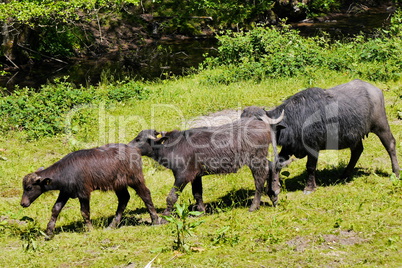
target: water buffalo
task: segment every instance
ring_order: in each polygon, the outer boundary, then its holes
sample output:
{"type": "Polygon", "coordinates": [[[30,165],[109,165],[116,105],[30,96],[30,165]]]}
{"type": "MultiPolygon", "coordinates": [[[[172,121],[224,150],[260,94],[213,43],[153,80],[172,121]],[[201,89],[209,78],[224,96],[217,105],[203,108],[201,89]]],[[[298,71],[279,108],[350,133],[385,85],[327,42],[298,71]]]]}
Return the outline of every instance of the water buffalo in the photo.
{"type": "Polygon", "coordinates": [[[158,224],[159,219],[152,201],[149,189],[146,187],[142,171],[142,162],[140,153],[138,149],[130,147],[124,144],[109,144],[101,147],[76,151],[67,155],[46,169],[41,168],[35,172],[26,175],[23,179],[23,193],[21,202],[21,206],[28,207],[43,193],[52,190],[60,190],[59,195],[53,207],[51,218],[47,226],[46,233],[49,237],[52,237],[58,215],[66,203],[70,198],[78,198],[81,206],[81,213],[88,228],[92,227],[90,219],[90,196],[92,191],[97,190],[107,191],[114,190],[118,198],[118,206],[115,217],[109,227],[114,227],[119,224],[130,197],[127,186],[132,187],[145,203],[152,220],[152,224],[158,224]]]}
{"type": "MultiPolygon", "coordinates": [[[[391,159],[393,172],[399,177],[399,167],[396,155],[395,140],[390,130],[385,111],[384,98],[380,89],[366,82],[359,80],[352,81],[326,90],[319,88],[310,88],[297,93],[272,110],[267,111],[254,106],[246,108],[240,116],[245,117],[260,116],[265,113],[270,117],[276,117],[281,111],[285,111],[285,118],[276,126],[276,136],[278,145],[283,146],[278,156],[281,161],[286,161],[292,154],[298,158],[308,157],[306,166],[308,177],[304,192],[309,193],[316,189],[315,172],[319,151],[326,149],[341,149],[350,148],[351,152],[350,160],[341,178],[349,178],[363,150],[362,139],[371,132],[375,133],[380,139],[391,159]]],[[[276,167],[278,173],[281,168],[281,162],[276,167]]]]}
{"type": "MultiPolygon", "coordinates": [[[[164,166],[172,170],[175,177],[174,185],[167,198],[167,207],[163,214],[168,216],[178,198],[177,192],[182,191],[188,183],[192,182],[192,192],[196,202],[196,210],[205,211],[202,195],[202,175],[236,173],[242,166],[246,165],[250,168],[254,178],[256,190],[252,204],[249,210],[252,211],[259,208],[265,182],[268,176],[269,166],[267,158],[269,145],[272,141],[270,124],[276,124],[283,118],[283,114],[274,120],[265,117],[264,121],[252,119],[242,119],[223,126],[194,128],[183,131],[160,132],[150,129],[141,131],[128,145],[140,148],[142,154],[152,158],[164,166]]],[[[270,187],[271,199],[276,204],[275,195],[281,190],[270,187]]]]}

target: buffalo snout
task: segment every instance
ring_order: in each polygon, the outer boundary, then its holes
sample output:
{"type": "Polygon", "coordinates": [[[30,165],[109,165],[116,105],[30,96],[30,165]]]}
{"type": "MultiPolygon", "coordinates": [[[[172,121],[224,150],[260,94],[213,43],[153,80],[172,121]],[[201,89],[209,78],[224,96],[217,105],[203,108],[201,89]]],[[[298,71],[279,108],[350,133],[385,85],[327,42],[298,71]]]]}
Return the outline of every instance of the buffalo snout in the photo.
{"type": "Polygon", "coordinates": [[[20,204],[21,206],[25,208],[30,206],[31,204],[30,200],[25,196],[23,196],[21,201],[20,204]]]}

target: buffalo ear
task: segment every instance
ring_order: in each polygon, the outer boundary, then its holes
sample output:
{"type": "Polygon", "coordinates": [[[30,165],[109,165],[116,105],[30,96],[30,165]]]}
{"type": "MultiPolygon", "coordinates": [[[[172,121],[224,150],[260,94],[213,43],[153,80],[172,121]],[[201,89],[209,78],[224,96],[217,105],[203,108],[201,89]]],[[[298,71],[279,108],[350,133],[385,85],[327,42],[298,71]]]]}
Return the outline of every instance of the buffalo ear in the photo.
{"type": "Polygon", "coordinates": [[[154,142],[156,144],[162,144],[169,138],[166,136],[162,136],[162,137],[155,139],[154,142]]]}
{"type": "Polygon", "coordinates": [[[282,129],[287,128],[287,124],[282,121],[276,125],[276,129],[278,130],[282,129]]]}
{"type": "Polygon", "coordinates": [[[43,178],[39,176],[35,176],[37,177],[35,178],[33,183],[31,184],[36,185],[40,185],[43,180],[43,178]]]}
{"type": "Polygon", "coordinates": [[[53,179],[47,178],[46,178],[42,180],[41,184],[43,185],[47,185],[51,184],[52,180],[53,179]]]}
{"type": "Polygon", "coordinates": [[[166,135],[167,132],[164,131],[160,132],[155,131],[155,138],[151,140],[154,143],[152,144],[157,144],[159,145],[164,143],[168,138],[166,135]]]}

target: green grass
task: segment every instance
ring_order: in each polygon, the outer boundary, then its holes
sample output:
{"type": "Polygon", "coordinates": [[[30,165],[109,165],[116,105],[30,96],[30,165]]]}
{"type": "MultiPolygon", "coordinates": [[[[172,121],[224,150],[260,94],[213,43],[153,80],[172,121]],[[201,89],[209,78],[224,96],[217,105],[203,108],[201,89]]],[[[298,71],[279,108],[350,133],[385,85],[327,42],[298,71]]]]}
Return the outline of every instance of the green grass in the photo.
{"type": "MultiPolygon", "coordinates": [[[[120,228],[112,230],[105,228],[117,209],[117,199],[112,192],[93,192],[91,202],[91,216],[95,229],[89,233],[85,231],[77,200],[70,200],[62,211],[56,225],[56,236],[49,242],[40,234],[46,227],[57,192],[49,192],[38,198],[29,208],[23,209],[19,204],[22,192],[22,177],[42,166],[49,166],[69,152],[110,142],[129,142],[141,129],[150,128],[166,130],[187,128],[184,122],[194,117],[225,109],[240,109],[250,105],[272,107],[299,90],[312,86],[327,88],[355,79],[327,71],[316,73],[314,77],[300,77],[278,80],[265,80],[260,83],[242,82],[226,85],[207,85],[203,80],[207,75],[203,73],[187,78],[147,85],[150,95],[149,99],[128,101],[104,108],[94,109],[95,114],[90,123],[75,129],[73,138],[64,135],[32,141],[25,141],[23,132],[11,132],[0,137],[0,199],[0,267],[126,267],[143,267],[156,256],[153,267],[397,267],[402,265],[401,246],[402,182],[390,179],[391,165],[388,155],[377,137],[372,134],[364,141],[365,149],[357,165],[354,178],[348,181],[337,180],[349,158],[349,151],[325,151],[320,154],[317,176],[319,187],[313,194],[304,195],[302,191],[306,177],[305,168],[306,159],[298,160],[282,171],[283,187],[278,208],[273,208],[268,197],[264,195],[262,208],[254,213],[247,212],[254,192],[254,184],[249,170],[245,167],[235,174],[204,177],[204,199],[209,212],[201,218],[206,221],[194,230],[194,235],[186,240],[197,251],[183,254],[173,251],[174,225],[149,226],[150,219],[141,200],[130,190],[131,198],[120,228]],[[29,243],[29,251],[22,248],[29,243]]],[[[158,212],[164,211],[166,197],[173,184],[173,176],[171,172],[155,164],[152,160],[144,158],[144,174],[158,212]]],[[[402,121],[397,119],[397,108],[402,106],[400,81],[374,84],[385,90],[386,108],[392,131],[397,141],[398,159],[402,160],[402,121]]],[[[178,202],[194,203],[191,193],[191,187],[187,185],[178,202]]]]}

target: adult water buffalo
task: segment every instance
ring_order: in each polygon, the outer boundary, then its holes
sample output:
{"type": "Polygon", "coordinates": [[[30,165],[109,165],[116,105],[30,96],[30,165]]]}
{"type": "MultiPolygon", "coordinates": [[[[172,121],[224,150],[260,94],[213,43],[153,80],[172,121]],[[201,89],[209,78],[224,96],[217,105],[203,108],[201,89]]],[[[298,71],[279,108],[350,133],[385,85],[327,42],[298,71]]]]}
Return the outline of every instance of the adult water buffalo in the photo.
{"type": "Polygon", "coordinates": [[[81,206],[81,212],[87,226],[91,229],[90,212],[90,196],[92,191],[97,190],[107,191],[114,190],[118,198],[118,206],[114,220],[111,222],[110,227],[114,227],[119,224],[130,197],[127,186],[133,187],[145,204],[150,215],[153,224],[159,224],[159,218],[154,207],[149,190],[145,184],[142,169],[142,162],[140,153],[138,149],[130,147],[124,144],[109,144],[100,147],[76,151],[69,154],[46,169],[42,168],[25,176],[23,180],[23,193],[21,201],[21,206],[28,207],[43,193],[52,190],[59,190],[60,192],[52,210],[52,216],[47,226],[46,233],[49,237],[53,237],[53,232],[58,215],[66,203],[71,198],[78,198],[81,206]]]}
{"type": "MultiPolygon", "coordinates": [[[[255,196],[249,210],[252,211],[259,208],[261,195],[264,191],[264,185],[269,173],[269,163],[267,159],[269,145],[272,141],[270,124],[276,124],[284,117],[278,114],[278,119],[273,120],[265,117],[262,121],[248,118],[236,121],[232,123],[216,127],[208,127],[194,128],[183,131],[160,132],[150,129],[141,131],[128,145],[140,148],[142,155],[151,157],[162,165],[172,170],[175,177],[174,185],[167,198],[167,207],[164,212],[164,216],[169,214],[178,198],[177,191],[182,191],[188,183],[192,182],[192,192],[196,202],[196,208],[200,211],[205,211],[202,195],[202,175],[236,173],[242,166],[247,165],[251,170],[254,178],[256,189],[255,196]]],[[[270,189],[269,193],[274,205],[276,204],[276,197],[281,189],[272,188],[269,184],[270,189]]],[[[280,185],[274,183],[271,185],[280,185]]]]}
{"type": "MultiPolygon", "coordinates": [[[[396,155],[395,140],[390,130],[385,111],[384,98],[380,89],[366,82],[359,80],[352,81],[326,90],[319,88],[310,88],[302,91],[290,97],[273,110],[267,111],[254,106],[246,108],[242,113],[242,117],[259,116],[266,114],[270,117],[276,117],[280,112],[285,111],[285,117],[278,125],[276,131],[277,142],[282,148],[278,158],[285,162],[292,154],[298,158],[308,157],[306,166],[308,177],[304,192],[308,193],[316,190],[315,172],[319,151],[326,149],[339,149],[350,148],[351,152],[350,160],[341,178],[350,177],[351,173],[357,162],[363,150],[362,139],[371,132],[375,133],[380,139],[391,159],[393,172],[399,177],[399,167],[396,155]]],[[[280,161],[275,168],[279,171],[282,167],[280,161]]]]}

